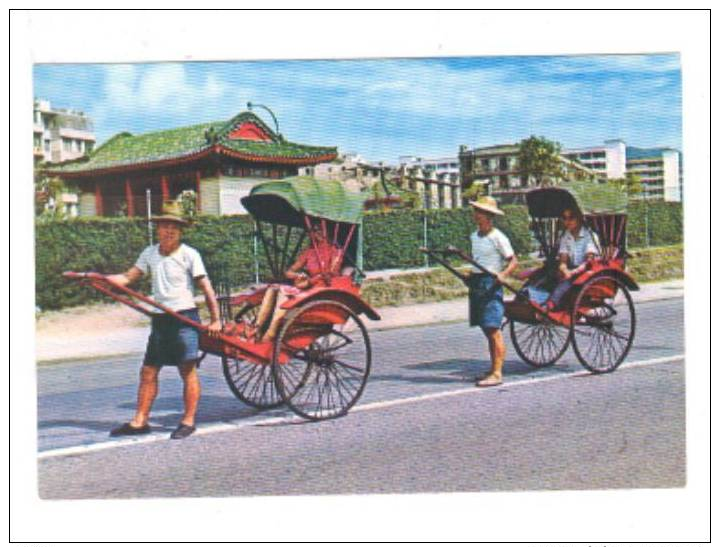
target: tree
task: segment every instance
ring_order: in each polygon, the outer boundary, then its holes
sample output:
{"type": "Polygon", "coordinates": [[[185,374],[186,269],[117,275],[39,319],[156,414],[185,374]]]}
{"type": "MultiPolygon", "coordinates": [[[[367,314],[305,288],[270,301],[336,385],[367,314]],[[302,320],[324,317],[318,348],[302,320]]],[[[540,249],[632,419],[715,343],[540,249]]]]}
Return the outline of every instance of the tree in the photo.
{"type": "Polygon", "coordinates": [[[53,177],[48,177],[36,171],[34,175],[35,207],[35,212],[36,216],[46,219],[55,218],[63,218],[64,214],[62,210],[56,207],[62,193],[67,191],[66,187],[61,179],[53,177]]]}
{"type": "Polygon", "coordinates": [[[643,185],[638,175],[628,173],[624,178],[608,179],[607,183],[616,187],[616,189],[627,194],[629,198],[632,198],[640,195],[643,191],[643,185]]]}
{"type": "Polygon", "coordinates": [[[518,166],[522,176],[527,177],[531,184],[538,186],[548,185],[557,180],[565,178],[562,161],[560,157],[561,147],[559,143],[551,141],[543,137],[532,136],[519,142],[518,166]]]}

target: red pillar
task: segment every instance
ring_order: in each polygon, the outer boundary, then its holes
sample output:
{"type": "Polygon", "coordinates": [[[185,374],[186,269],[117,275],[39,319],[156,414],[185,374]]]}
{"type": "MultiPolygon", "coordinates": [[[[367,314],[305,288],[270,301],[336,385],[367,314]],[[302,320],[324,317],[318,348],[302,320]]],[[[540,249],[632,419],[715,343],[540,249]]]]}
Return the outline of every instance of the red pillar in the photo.
{"type": "Polygon", "coordinates": [[[103,210],[103,200],[102,196],[101,189],[99,182],[95,182],[95,207],[97,216],[103,216],[104,211],[103,210]]]}
{"type": "Polygon", "coordinates": [[[127,207],[127,216],[131,217],[135,216],[134,204],[134,200],[132,190],[130,179],[125,179],[125,191],[127,207]]]}
{"type": "Polygon", "coordinates": [[[200,170],[195,171],[196,185],[196,213],[200,213],[200,208],[201,178],[201,174],[200,170]]]}
{"type": "Polygon", "coordinates": [[[170,199],[168,179],[166,175],[162,175],[161,178],[161,189],[162,197],[163,201],[166,201],[170,199]]]}

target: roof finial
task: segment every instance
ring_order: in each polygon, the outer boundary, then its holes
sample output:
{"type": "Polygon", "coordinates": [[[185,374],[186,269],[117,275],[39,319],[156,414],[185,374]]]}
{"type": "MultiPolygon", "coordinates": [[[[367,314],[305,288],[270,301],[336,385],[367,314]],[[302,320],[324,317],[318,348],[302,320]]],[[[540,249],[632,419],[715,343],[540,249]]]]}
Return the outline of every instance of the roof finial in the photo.
{"type": "Polygon", "coordinates": [[[280,139],[283,140],[283,138],[279,131],[279,124],[276,117],[270,108],[264,105],[255,103],[255,104],[249,101],[248,100],[247,105],[248,110],[252,111],[253,107],[259,107],[265,109],[271,116],[274,122],[275,126],[275,132],[280,139]]]}

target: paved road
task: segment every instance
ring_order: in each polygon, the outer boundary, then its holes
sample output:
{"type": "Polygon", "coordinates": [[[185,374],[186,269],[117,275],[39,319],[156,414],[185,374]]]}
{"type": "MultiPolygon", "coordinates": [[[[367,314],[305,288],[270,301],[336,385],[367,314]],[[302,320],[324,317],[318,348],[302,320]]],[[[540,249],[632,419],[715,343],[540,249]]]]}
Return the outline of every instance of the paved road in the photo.
{"type": "MultiPolygon", "coordinates": [[[[181,415],[180,385],[172,370],[163,370],[153,421],[157,433],[141,442],[108,444],[107,429],[130,416],[134,405],[138,356],[99,362],[39,367],[39,476],[41,497],[57,498],[378,492],[648,487],[679,486],[685,482],[684,365],[678,358],[644,366],[622,366],[614,375],[586,376],[570,352],[554,368],[532,371],[509,350],[505,387],[480,391],[468,383],[487,359],[480,333],[459,323],[372,333],[374,360],[371,380],[356,411],[342,419],[320,423],[299,423],[283,410],[261,414],[237,402],[226,387],[217,361],[204,362],[202,370],[204,393],[199,417],[200,433],[180,443],[165,440],[181,415]]],[[[682,299],[639,304],[639,331],[627,364],[683,354],[682,299]]]]}

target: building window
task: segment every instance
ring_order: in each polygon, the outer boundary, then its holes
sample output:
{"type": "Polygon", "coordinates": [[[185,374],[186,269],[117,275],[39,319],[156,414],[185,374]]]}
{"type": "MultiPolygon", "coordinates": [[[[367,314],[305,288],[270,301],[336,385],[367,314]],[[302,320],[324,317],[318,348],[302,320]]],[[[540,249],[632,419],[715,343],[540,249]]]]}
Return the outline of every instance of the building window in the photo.
{"type": "Polygon", "coordinates": [[[44,148],[45,152],[49,152],[50,150],[50,140],[48,139],[47,138],[44,142],[44,148]]]}
{"type": "Polygon", "coordinates": [[[69,152],[72,150],[72,140],[70,139],[62,139],[63,149],[64,151],[69,152]]]}

